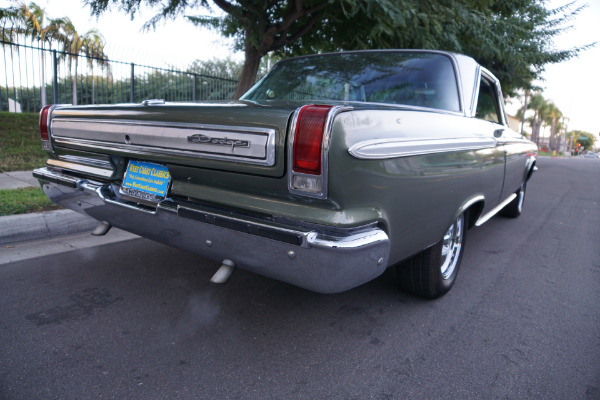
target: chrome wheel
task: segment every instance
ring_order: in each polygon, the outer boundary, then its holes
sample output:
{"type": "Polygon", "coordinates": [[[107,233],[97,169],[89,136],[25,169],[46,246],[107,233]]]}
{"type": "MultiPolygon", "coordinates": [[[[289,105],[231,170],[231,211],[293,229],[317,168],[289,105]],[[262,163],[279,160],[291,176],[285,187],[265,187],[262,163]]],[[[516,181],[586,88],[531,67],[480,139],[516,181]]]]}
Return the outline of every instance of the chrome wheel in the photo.
{"type": "Polygon", "coordinates": [[[464,216],[461,214],[452,225],[445,234],[443,238],[441,251],[442,261],[440,269],[441,273],[443,279],[449,279],[452,275],[458,263],[461,250],[464,225],[464,216]]]}
{"type": "Polygon", "coordinates": [[[469,217],[469,211],[464,211],[453,223],[437,243],[397,265],[396,269],[398,282],[401,289],[412,294],[431,299],[438,298],[448,292],[455,282],[460,266],[463,252],[466,242],[469,217]]]}

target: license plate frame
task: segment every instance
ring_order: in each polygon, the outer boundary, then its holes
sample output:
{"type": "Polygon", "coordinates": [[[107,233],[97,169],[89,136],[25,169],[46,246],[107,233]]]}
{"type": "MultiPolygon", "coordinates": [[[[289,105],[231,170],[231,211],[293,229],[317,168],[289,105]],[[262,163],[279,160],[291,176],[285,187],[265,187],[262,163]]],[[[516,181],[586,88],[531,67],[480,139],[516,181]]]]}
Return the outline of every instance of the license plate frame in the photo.
{"type": "Polygon", "coordinates": [[[171,182],[171,176],[166,165],[154,162],[131,159],[127,165],[119,192],[132,200],[147,204],[151,204],[155,205],[166,198],[170,188],[171,182]]]}

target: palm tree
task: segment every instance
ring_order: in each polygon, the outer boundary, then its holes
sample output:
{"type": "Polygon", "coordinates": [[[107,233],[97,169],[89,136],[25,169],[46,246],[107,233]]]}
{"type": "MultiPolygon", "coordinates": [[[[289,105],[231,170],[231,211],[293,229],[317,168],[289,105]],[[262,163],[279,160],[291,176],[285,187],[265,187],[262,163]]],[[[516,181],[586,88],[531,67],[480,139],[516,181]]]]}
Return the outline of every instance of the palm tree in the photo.
{"type": "Polygon", "coordinates": [[[10,22],[13,26],[3,35],[12,38],[17,35],[21,35],[28,36],[40,42],[42,50],[41,55],[41,103],[42,107],[46,105],[46,97],[44,48],[45,44],[53,40],[57,40],[60,42],[63,38],[60,34],[60,28],[63,21],[60,19],[53,19],[48,17],[45,9],[33,1],[28,5],[21,0],[17,0],[13,6],[3,9],[0,15],[0,19],[10,22]]]}
{"type": "Polygon", "coordinates": [[[78,60],[80,55],[85,55],[89,66],[92,67],[94,60],[102,67],[108,67],[108,59],[104,52],[105,40],[98,30],[92,29],[81,35],[80,35],[69,18],[64,18],[64,23],[61,28],[61,32],[64,37],[64,49],[63,58],[68,56],[69,62],[69,71],[74,62],[73,89],[73,95],[72,100],[74,105],[78,104],[77,93],[77,78],[78,60]]]}
{"type": "Polygon", "coordinates": [[[541,94],[538,93],[533,95],[530,100],[528,107],[528,109],[533,110],[534,114],[533,118],[529,120],[532,130],[532,135],[531,140],[535,142],[539,145],[540,133],[542,125],[548,120],[548,104],[541,94]]]}
{"type": "Polygon", "coordinates": [[[552,103],[548,103],[548,114],[547,116],[551,126],[551,133],[549,145],[551,151],[557,150],[558,146],[557,139],[557,134],[560,130],[561,127],[560,120],[562,117],[562,112],[552,103]]]}
{"type": "Polygon", "coordinates": [[[104,51],[105,39],[95,28],[80,36],[69,18],[50,18],[42,7],[34,2],[27,4],[21,0],[14,0],[14,5],[0,10],[0,20],[8,22],[13,26],[7,30],[3,30],[3,40],[13,38],[17,35],[23,35],[39,41],[42,49],[41,56],[41,103],[42,107],[46,105],[45,62],[45,44],[56,41],[63,51],[61,58],[69,57],[69,71],[74,61],[75,71],[73,82],[73,104],[77,104],[77,75],[78,57],[82,55],[86,56],[90,68],[95,61],[103,67],[108,67],[108,60],[104,51]]]}

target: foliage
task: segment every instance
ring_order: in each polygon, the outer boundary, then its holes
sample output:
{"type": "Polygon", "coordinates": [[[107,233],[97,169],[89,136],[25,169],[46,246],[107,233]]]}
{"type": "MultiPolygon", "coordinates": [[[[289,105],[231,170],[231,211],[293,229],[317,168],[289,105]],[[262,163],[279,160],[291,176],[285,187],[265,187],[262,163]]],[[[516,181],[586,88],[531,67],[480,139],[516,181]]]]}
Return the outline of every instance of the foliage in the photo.
{"type": "MultiPolygon", "coordinates": [[[[238,61],[228,57],[223,59],[213,58],[209,60],[202,60],[198,59],[193,62],[187,69],[188,72],[206,76],[228,78],[237,81],[242,73],[243,65],[243,61],[238,61]]],[[[271,66],[275,63],[280,60],[280,57],[276,57],[269,55],[266,57],[262,58],[258,70],[258,76],[259,78],[265,75],[269,69],[269,63],[271,66]]]]}
{"type": "Polygon", "coordinates": [[[240,76],[243,65],[242,61],[235,61],[229,57],[225,59],[221,59],[213,58],[209,60],[196,60],[187,68],[188,72],[204,75],[227,77],[232,79],[236,79],[240,76]]]}
{"type": "MultiPolygon", "coordinates": [[[[74,75],[72,91],[73,104],[77,104],[77,64],[80,54],[84,54],[91,68],[94,62],[104,68],[108,68],[108,59],[104,52],[105,40],[97,30],[92,29],[82,35],[78,33],[72,21],[68,17],[51,18],[47,15],[46,10],[33,1],[28,5],[21,0],[13,0],[13,5],[9,7],[0,9],[0,19],[3,23],[2,36],[9,42],[15,42],[18,36],[30,37],[32,41],[38,40],[43,50],[46,44],[55,43],[62,47],[61,59],[68,58],[68,69],[74,64],[74,75]]],[[[42,80],[40,96],[42,106],[46,104],[46,93],[45,74],[43,70],[43,63],[44,52],[42,51],[42,80]]]]}
{"type": "Polygon", "coordinates": [[[575,150],[579,144],[587,150],[592,150],[595,146],[596,140],[596,136],[593,134],[588,132],[577,130],[573,130],[568,133],[567,137],[572,140],[571,148],[575,150]]]}
{"type": "Polygon", "coordinates": [[[540,133],[542,125],[547,119],[548,109],[548,105],[542,94],[538,93],[533,94],[526,109],[534,112],[534,116],[528,119],[531,126],[532,131],[531,140],[535,142],[539,145],[539,141],[540,133]]]}
{"type": "Polygon", "coordinates": [[[13,5],[5,8],[0,8],[0,19],[5,25],[3,30],[6,40],[14,43],[16,35],[23,35],[35,40],[39,40],[43,45],[50,42],[56,42],[65,53],[71,53],[69,57],[76,58],[81,51],[87,55],[90,65],[96,58],[101,64],[106,57],[104,53],[105,42],[103,36],[95,29],[90,30],[83,35],[79,34],[71,20],[67,17],[52,18],[48,16],[47,11],[35,2],[27,4],[21,0],[12,0],[13,5]]]}
{"type": "MultiPolygon", "coordinates": [[[[173,102],[208,101],[218,101],[231,100],[237,83],[235,78],[211,75],[216,69],[197,70],[199,63],[194,63],[187,72],[175,70],[146,68],[141,67],[135,77],[133,86],[134,92],[133,102],[140,102],[145,99],[158,98],[173,102]]],[[[76,88],[78,104],[112,104],[127,103],[131,101],[131,81],[130,77],[118,79],[97,75],[73,75],[58,79],[58,96],[57,103],[64,104],[74,104],[74,92],[70,88],[76,88]],[[72,81],[77,77],[77,85],[72,81]]],[[[24,111],[38,111],[41,107],[40,94],[41,88],[36,86],[30,87],[11,87],[0,86],[0,111],[8,111],[8,105],[7,98],[18,99],[24,111]]],[[[51,103],[52,84],[45,84],[46,103],[51,103]]]]}
{"type": "Polygon", "coordinates": [[[278,57],[327,51],[350,50],[374,48],[416,48],[448,50],[472,56],[500,79],[506,94],[512,95],[517,88],[531,89],[533,80],[540,78],[546,64],[560,62],[573,57],[588,46],[559,50],[553,48],[553,39],[569,27],[569,22],[584,8],[573,2],[555,9],[547,10],[544,2],[537,0],[508,0],[502,1],[454,0],[300,0],[172,0],[165,2],[154,0],[85,0],[96,16],[115,5],[133,17],[141,5],[158,6],[158,14],[145,24],[150,29],[163,19],[173,18],[186,12],[201,8],[211,12],[211,6],[215,6],[225,13],[224,18],[211,15],[188,16],[189,20],[197,25],[218,30],[224,35],[235,39],[237,48],[245,52],[245,61],[235,97],[239,96],[254,83],[260,60],[266,54],[273,51],[278,57]]]}
{"type": "Polygon", "coordinates": [[[60,209],[60,206],[51,202],[40,187],[27,187],[24,188],[4,190],[0,190],[0,216],[4,216],[11,215],[46,211],[60,209]]]}
{"type": "Polygon", "coordinates": [[[64,21],[59,18],[53,19],[48,17],[44,8],[33,2],[28,5],[21,0],[13,1],[13,6],[5,8],[0,8],[0,21],[4,22],[3,35],[3,39],[11,42],[15,40],[15,36],[20,35],[27,36],[40,41],[42,45],[52,41],[62,42],[64,39],[60,32],[60,28],[64,21]],[[5,26],[8,22],[8,27],[5,26]]]}
{"type": "Polygon", "coordinates": [[[46,154],[41,148],[38,124],[38,113],[14,113],[0,112],[0,172],[27,170],[44,166],[47,158],[46,154]]]}
{"type": "Polygon", "coordinates": [[[535,93],[530,98],[527,105],[522,108],[518,111],[517,115],[520,119],[525,111],[533,111],[534,115],[526,120],[531,124],[532,132],[531,140],[535,142],[539,145],[540,135],[543,125],[550,127],[549,147],[550,151],[559,151],[563,137],[564,122],[563,124],[564,116],[560,109],[552,102],[545,99],[541,93],[535,93]]]}

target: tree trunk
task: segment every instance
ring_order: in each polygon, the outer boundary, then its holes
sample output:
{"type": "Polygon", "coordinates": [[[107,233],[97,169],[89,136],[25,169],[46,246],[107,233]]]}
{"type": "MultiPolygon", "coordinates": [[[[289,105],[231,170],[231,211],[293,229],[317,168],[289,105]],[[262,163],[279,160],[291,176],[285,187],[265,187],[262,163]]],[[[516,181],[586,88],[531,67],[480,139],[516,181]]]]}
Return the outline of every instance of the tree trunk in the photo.
{"type": "Polygon", "coordinates": [[[524,127],[526,118],[525,117],[527,112],[528,102],[529,91],[526,90],[525,93],[525,98],[524,103],[523,112],[521,120],[521,127],[520,132],[522,136],[524,133],[524,127]]]}
{"type": "Polygon", "coordinates": [[[539,148],[540,145],[539,140],[540,142],[540,137],[542,121],[538,121],[536,124],[536,144],[539,148]]]}
{"type": "Polygon", "coordinates": [[[532,122],[531,123],[531,127],[532,133],[531,138],[530,140],[537,143],[538,137],[538,133],[536,128],[537,126],[537,120],[535,116],[532,122]]]}
{"type": "Polygon", "coordinates": [[[72,103],[73,105],[77,105],[78,104],[77,93],[77,73],[78,61],[76,57],[75,62],[75,69],[73,77],[73,90],[72,103]]]}
{"type": "Polygon", "coordinates": [[[558,136],[556,130],[556,118],[552,118],[552,126],[550,129],[550,150],[554,151],[555,150],[559,151],[558,150],[558,146],[556,142],[558,138],[558,136]]]}
{"type": "Polygon", "coordinates": [[[238,100],[242,95],[252,87],[255,81],[261,59],[264,54],[262,54],[256,49],[249,45],[246,45],[245,54],[245,59],[240,78],[236,87],[233,97],[234,100],[238,100]]]}

